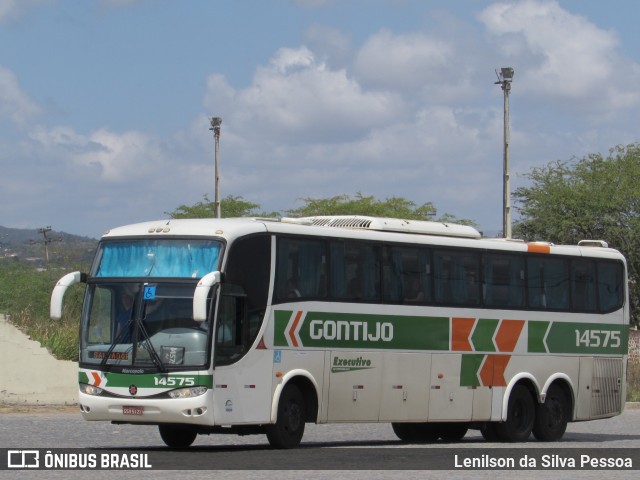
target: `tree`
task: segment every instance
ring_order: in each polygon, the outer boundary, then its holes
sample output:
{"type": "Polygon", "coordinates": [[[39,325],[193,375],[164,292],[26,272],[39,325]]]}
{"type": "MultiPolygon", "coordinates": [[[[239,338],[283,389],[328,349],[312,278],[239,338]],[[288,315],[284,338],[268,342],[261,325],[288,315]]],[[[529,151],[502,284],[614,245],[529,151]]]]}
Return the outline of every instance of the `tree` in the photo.
{"type": "MultiPolygon", "coordinates": [[[[288,215],[294,217],[302,217],[324,215],[360,215],[420,220],[430,219],[436,214],[436,209],[432,203],[428,202],[418,206],[416,203],[400,197],[390,197],[383,201],[376,199],[372,196],[366,196],[358,192],[354,197],[344,194],[324,199],[304,198],[305,205],[299,208],[286,211],[288,215]]],[[[464,219],[460,220],[449,214],[445,214],[439,221],[453,222],[472,225],[472,221],[464,219]]]]}
{"type": "MultiPolygon", "coordinates": [[[[267,213],[259,211],[260,205],[245,200],[240,196],[229,195],[220,201],[221,209],[221,214],[223,218],[239,217],[253,217],[257,216],[264,217],[274,217],[278,216],[277,212],[267,213]]],[[[205,194],[203,200],[191,206],[185,205],[181,205],[172,212],[166,212],[172,219],[186,218],[215,218],[215,202],[211,201],[205,194]]]]}
{"type": "MultiPolygon", "coordinates": [[[[528,240],[545,240],[555,243],[574,244],[583,239],[599,239],[607,241],[610,246],[621,251],[627,258],[630,282],[631,307],[640,307],[640,245],[637,240],[640,234],[640,191],[637,187],[637,180],[640,176],[640,145],[634,144],[625,147],[619,146],[611,149],[607,157],[597,154],[591,154],[577,160],[552,162],[543,167],[533,168],[526,176],[532,185],[518,188],[513,194],[521,219],[514,225],[514,234],[528,240]]],[[[632,312],[638,312],[638,308],[633,308],[632,312]]]]}

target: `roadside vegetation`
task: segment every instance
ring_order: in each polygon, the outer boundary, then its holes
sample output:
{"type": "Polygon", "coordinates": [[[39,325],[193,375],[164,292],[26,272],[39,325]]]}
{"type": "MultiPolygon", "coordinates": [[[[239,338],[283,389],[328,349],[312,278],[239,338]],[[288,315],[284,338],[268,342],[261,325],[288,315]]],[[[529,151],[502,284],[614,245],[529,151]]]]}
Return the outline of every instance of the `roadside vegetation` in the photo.
{"type": "Polygon", "coordinates": [[[75,286],[69,289],[65,297],[63,317],[60,321],[53,321],[49,319],[49,308],[50,296],[57,279],[68,272],[56,269],[49,271],[39,271],[28,265],[24,265],[17,262],[13,262],[6,264],[0,263],[0,312],[8,316],[10,322],[31,338],[46,348],[58,359],[78,361],[79,323],[83,291],[83,286],[75,286]]]}
{"type": "Polygon", "coordinates": [[[627,378],[627,385],[628,389],[627,394],[627,401],[640,402],[640,332],[637,330],[631,330],[629,337],[629,354],[627,378]]]}

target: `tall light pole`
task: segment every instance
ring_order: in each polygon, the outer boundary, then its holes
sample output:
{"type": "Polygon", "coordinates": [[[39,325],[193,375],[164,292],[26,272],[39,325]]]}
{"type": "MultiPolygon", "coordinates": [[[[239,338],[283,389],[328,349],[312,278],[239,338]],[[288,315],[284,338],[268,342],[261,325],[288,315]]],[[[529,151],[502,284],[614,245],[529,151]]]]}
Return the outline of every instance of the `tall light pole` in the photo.
{"type": "Polygon", "coordinates": [[[220,131],[222,120],[220,117],[211,117],[210,120],[210,130],[212,130],[214,135],[215,145],[215,206],[216,218],[221,218],[220,198],[219,193],[219,151],[220,135],[220,131]]]}
{"type": "Polygon", "coordinates": [[[511,206],[510,183],[509,154],[510,139],[509,120],[509,95],[511,88],[511,83],[513,79],[514,69],[510,67],[504,67],[499,70],[496,69],[498,80],[495,84],[500,84],[504,94],[504,139],[503,162],[503,234],[504,238],[510,239],[512,235],[511,222],[511,206]]]}

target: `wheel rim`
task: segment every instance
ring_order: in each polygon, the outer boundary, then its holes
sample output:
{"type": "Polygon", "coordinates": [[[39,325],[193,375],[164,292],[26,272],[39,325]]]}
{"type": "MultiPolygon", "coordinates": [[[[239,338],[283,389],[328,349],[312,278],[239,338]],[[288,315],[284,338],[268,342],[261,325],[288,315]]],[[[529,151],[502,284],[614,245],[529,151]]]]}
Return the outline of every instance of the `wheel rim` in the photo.
{"type": "Polygon", "coordinates": [[[549,404],[547,410],[548,414],[547,419],[547,423],[550,428],[556,429],[560,427],[563,423],[564,413],[562,403],[557,397],[552,397],[546,400],[550,403],[549,404]]]}
{"type": "Polygon", "coordinates": [[[297,403],[291,402],[288,406],[285,411],[286,424],[285,428],[288,432],[292,434],[298,431],[302,422],[302,411],[300,407],[297,403]]]}

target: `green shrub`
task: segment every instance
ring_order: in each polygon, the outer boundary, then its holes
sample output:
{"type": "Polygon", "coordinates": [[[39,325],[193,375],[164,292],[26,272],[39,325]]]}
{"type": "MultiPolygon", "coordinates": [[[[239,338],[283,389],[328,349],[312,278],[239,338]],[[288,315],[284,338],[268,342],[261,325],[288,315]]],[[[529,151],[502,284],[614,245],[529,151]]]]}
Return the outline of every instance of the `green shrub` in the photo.
{"type": "Polygon", "coordinates": [[[83,285],[78,285],[69,289],[65,297],[63,312],[63,318],[59,321],[51,321],[49,315],[49,306],[51,293],[58,279],[68,272],[56,269],[53,273],[39,270],[17,263],[0,264],[0,312],[7,314],[10,322],[31,338],[46,348],[58,359],[78,361],[79,324],[82,300],[84,290],[83,285]]]}

